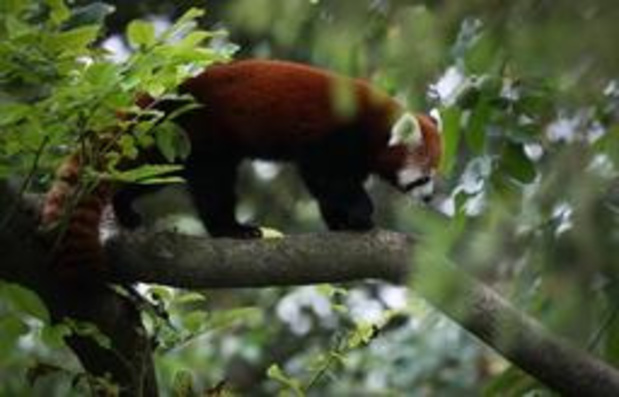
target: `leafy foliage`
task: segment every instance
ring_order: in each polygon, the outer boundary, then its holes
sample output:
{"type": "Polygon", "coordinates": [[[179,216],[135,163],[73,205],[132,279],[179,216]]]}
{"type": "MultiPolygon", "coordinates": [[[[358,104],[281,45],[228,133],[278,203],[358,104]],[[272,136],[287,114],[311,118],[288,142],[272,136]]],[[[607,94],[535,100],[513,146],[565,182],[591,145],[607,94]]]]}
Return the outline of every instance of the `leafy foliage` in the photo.
{"type": "Polygon", "coordinates": [[[174,93],[178,84],[194,72],[213,62],[227,60],[227,52],[199,46],[203,42],[222,33],[196,30],[196,20],[204,13],[196,9],[191,10],[160,34],[156,34],[154,24],[146,21],[134,21],[127,29],[127,37],[134,50],[124,62],[116,63],[95,43],[101,36],[102,15],[95,21],[83,13],[95,14],[102,8],[77,9],[73,12],[61,1],[38,2],[34,1],[6,3],[0,24],[5,38],[0,44],[1,72],[0,125],[2,129],[0,156],[0,169],[5,170],[3,177],[16,173],[43,177],[35,180],[45,182],[45,178],[67,152],[81,150],[92,170],[83,174],[92,183],[101,178],[142,181],[154,178],[171,170],[165,167],[136,170],[126,173],[115,173],[115,166],[121,157],[134,158],[139,149],[156,142],[171,159],[179,153],[186,156],[187,148],[179,147],[168,124],[162,122],[163,114],[147,109],[141,110],[133,104],[138,93],[147,93],[157,97],[164,95],[166,100],[183,99],[174,93]],[[111,131],[111,142],[100,147],[88,147],[103,131],[111,131]],[[120,123],[117,117],[119,112],[132,115],[120,123]]]}

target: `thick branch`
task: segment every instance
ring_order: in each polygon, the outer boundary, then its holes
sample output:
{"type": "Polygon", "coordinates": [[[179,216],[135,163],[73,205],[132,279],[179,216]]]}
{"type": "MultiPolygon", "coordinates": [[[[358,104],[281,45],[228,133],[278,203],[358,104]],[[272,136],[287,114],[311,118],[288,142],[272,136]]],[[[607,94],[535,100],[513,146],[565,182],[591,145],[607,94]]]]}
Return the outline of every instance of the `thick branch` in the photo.
{"type": "Polygon", "coordinates": [[[114,278],[125,282],[144,281],[189,288],[257,287],[279,285],[292,285],[372,279],[380,279],[398,283],[410,281],[412,286],[438,309],[451,317],[467,330],[501,353],[506,358],[563,395],[581,395],[596,396],[619,395],[619,372],[607,364],[577,349],[549,332],[534,320],[516,309],[492,290],[450,265],[439,261],[431,263],[415,263],[414,241],[409,237],[394,232],[378,231],[364,234],[344,233],[327,233],[292,236],[280,239],[239,241],[181,236],[173,233],[161,234],[136,233],[118,236],[107,243],[107,252],[114,266],[114,278]],[[428,288],[428,279],[442,281],[442,288],[428,288]]]}
{"type": "Polygon", "coordinates": [[[255,240],[212,239],[179,235],[175,233],[124,233],[107,241],[106,252],[110,263],[114,264],[112,269],[114,281],[131,282],[150,282],[186,288],[206,288],[259,287],[341,282],[373,278],[399,283],[405,281],[408,269],[407,263],[411,256],[412,240],[404,234],[385,231],[368,233],[332,233],[306,234],[277,239],[255,240]]]}

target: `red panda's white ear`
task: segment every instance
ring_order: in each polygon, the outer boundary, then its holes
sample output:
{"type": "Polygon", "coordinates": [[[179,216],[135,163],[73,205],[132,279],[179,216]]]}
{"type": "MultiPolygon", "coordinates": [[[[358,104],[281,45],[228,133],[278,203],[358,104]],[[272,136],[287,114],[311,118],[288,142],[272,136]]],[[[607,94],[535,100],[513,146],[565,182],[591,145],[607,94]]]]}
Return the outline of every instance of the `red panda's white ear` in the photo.
{"type": "Polygon", "coordinates": [[[442,119],[440,112],[437,108],[433,108],[429,113],[430,118],[432,119],[439,133],[442,132],[443,128],[443,124],[442,119]]]}
{"type": "Polygon", "coordinates": [[[408,146],[415,146],[421,144],[423,138],[419,122],[415,116],[412,113],[406,112],[393,124],[391,131],[391,136],[388,145],[391,146],[401,144],[408,146]]]}

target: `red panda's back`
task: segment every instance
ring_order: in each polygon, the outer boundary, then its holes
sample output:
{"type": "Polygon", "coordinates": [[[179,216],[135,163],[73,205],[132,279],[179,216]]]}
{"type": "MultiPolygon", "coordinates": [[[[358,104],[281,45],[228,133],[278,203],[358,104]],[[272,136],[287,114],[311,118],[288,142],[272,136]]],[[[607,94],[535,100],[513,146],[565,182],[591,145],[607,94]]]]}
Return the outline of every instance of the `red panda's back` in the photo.
{"type": "Polygon", "coordinates": [[[324,70],[289,62],[252,60],[211,67],[199,75],[186,81],[181,89],[194,95],[198,101],[205,104],[205,108],[186,120],[186,127],[194,143],[204,139],[251,147],[259,152],[261,148],[272,150],[277,147],[289,149],[295,146],[309,144],[344,129],[359,129],[361,134],[373,129],[372,134],[381,134],[388,140],[388,131],[394,116],[399,110],[399,106],[391,99],[370,89],[368,85],[362,82],[337,76],[324,70]],[[333,83],[349,83],[354,94],[356,113],[351,117],[340,115],[334,110],[333,95],[333,83]]]}

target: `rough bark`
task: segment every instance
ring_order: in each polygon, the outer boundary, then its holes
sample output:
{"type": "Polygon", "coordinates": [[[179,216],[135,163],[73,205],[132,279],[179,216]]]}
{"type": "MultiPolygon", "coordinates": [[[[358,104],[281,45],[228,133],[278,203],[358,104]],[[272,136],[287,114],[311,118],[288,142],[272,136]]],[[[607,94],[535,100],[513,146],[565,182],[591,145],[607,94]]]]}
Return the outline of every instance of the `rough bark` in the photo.
{"type": "Polygon", "coordinates": [[[263,240],[212,239],[182,235],[170,232],[156,233],[141,232],[120,234],[106,242],[106,254],[112,266],[112,280],[119,282],[150,282],[186,288],[225,288],[281,286],[342,282],[366,279],[379,279],[397,283],[405,282],[409,269],[408,262],[412,257],[413,241],[408,235],[387,231],[377,231],[368,233],[327,233],[307,234],[263,240]]]}
{"type": "MultiPolygon", "coordinates": [[[[596,396],[619,395],[619,373],[615,368],[572,346],[566,341],[550,333],[532,318],[517,310],[495,292],[449,264],[438,260],[419,260],[414,239],[405,235],[384,231],[363,234],[345,233],[310,234],[269,240],[238,241],[181,236],[173,233],[153,233],[141,232],[119,235],[107,241],[106,250],[111,269],[110,282],[152,282],[186,288],[260,287],[278,285],[293,285],[373,279],[381,279],[396,283],[408,283],[437,308],[518,366],[563,395],[596,396]],[[426,282],[430,278],[443,280],[442,288],[432,288],[433,283],[426,282]]],[[[0,229],[0,254],[6,263],[0,269],[0,277],[25,284],[41,294],[52,310],[65,315],[72,305],[54,283],[42,266],[49,255],[48,249],[36,236],[36,225],[31,216],[16,215],[8,234],[6,228],[0,229]],[[19,218],[30,219],[24,225],[19,218]]],[[[142,330],[134,335],[133,341],[122,332],[132,328],[114,326],[117,321],[127,321],[138,329],[135,311],[122,304],[112,305],[113,320],[98,312],[98,307],[106,307],[109,297],[95,291],[93,299],[82,301],[86,307],[77,311],[110,333],[122,352],[134,352],[143,348],[149,352],[142,330]],[[140,347],[128,348],[134,340],[140,347]]],[[[89,371],[122,372],[123,365],[112,364],[114,358],[101,352],[85,352],[77,346],[76,351],[89,371]]],[[[145,364],[145,351],[131,356],[129,361],[150,372],[150,363],[145,364]]],[[[9,192],[0,185],[0,198],[9,192]]],[[[0,216],[7,202],[0,202],[0,216]]],[[[124,379],[125,384],[134,385],[136,381],[124,379]]]]}

